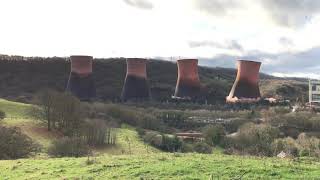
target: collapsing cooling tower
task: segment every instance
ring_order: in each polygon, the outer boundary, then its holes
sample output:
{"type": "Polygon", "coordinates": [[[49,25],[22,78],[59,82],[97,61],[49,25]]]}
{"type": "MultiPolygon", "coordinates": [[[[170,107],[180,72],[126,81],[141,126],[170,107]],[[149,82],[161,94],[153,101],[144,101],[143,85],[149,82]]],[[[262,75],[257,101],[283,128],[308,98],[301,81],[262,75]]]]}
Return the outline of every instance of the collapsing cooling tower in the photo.
{"type": "Polygon", "coordinates": [[[201,87],[198,72],[198,60],[196,59],[182,59],[177,61],[178,71],[178,77],[175,91],[174,98],[188,99],[192,99],[198,96],[201,90],[201,87]]]}
{"type": "Polygon", "coordinates": [[[146,59],[136,58],[129,58],[126,60],[127,64],[127,72],[122,92],[122,100],[126,101],[129,100],[148,100],[150,97],[150,93],[149,86],[147,80],[146,65],[147,61],[146,59]]]}
{"type": "Polygon", "coordinates": [[[71,63],[71,71],[68,82],[67,86],[67,90],[80,99],[80,100],[85,101],[89,100],[94,97],[95,97],[96,93],[95,85],[94,82],[92,74],[92,65],[93,57],[91,56],[72,56],[70,57],[71,63]]]}
{"type": "Polygon", "coordinates": [[[260,62],[249,61],[245,60],[240,60],[237,62],[237,66],[238,70],[236,79],[229,95],[226,99],[226,101],[230,103],[243,102],[255,102],[259,101],[261,97],[259,87],[259,71],[261,64],[260,62]]]}

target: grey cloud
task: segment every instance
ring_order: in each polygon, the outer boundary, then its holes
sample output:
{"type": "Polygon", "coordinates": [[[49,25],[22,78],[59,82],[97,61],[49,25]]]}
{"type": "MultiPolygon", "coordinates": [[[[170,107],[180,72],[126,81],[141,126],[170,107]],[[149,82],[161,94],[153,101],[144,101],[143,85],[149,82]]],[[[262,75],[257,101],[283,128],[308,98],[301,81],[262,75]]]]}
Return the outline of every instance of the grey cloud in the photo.
{"type": "Polygon", "coordinates": [[[320,0],[251,0],[250,3],[245,3],[241,1],[233,0],[195,0],[195,7],[199,10],[207,13],[214,16],[223,16],[227,15],[230,10],[237,8],[241,8],[245,10],[250,8],[250,4],[255,3],[262,6],[264,9],[276,24],[284,27],[297,28],[301,27],[309,22],[316,14],[320,13],[320,0]]]}
{"type": "Polygon", "coordinates": [[[207,46],[222,49],[227,49],[243,51],[243,47],[242,46],[239,42],[235,40],[230,40],[232,41],[226,41],[226,42],[222,44],[223,43],[219,43],[212,41],[190,41],[189,43],[189,47],[194,48],[203,47],[207,46]]]}
{"type": "Polygon", "coordinates": [[[196,6],[199,10],[215,16],[222,16],[226,14],[229,9],[234,7],[239,6],[239,1],[233,0],[195,0],[196,6]]]}
{"type": "Polygon", "coordinates": [[[207,66],[220,67],[235,68],[235,64],[236,60],[241,59],[247,59],[252,60],[261,61],[262,63],[261,71],[267,73],[282,73],[286,74],[299,73],[313,73],[318,74],[320,71],[320,64],[318,60],[320,56],[320,46],[308,50],[303,52],[289,53],[282,53],[276,54],[266,53],[259,51],[251,51],[240,57],[236,56],[229,55],[223,54],[216,56],[212,58],[199,58],[199,64],[207,66]]]}
{"type": "Polygon", "coordinates": [[[312,19],[312,18],[315,14],[319,13],[320,7],[320,1],[318,0],[260,0],[260,1],[262,5],[267,11],[271,16],[274,21],[279,25],[287,27],[293,27],[295,28],[300,27],[304,25],[312,19]]]}
{"type": "Polygon", "coordinates": [[[123,0],[125,3],[131,6],[143,9],[153,9],[153,4],[147,0],[123,0]]]}

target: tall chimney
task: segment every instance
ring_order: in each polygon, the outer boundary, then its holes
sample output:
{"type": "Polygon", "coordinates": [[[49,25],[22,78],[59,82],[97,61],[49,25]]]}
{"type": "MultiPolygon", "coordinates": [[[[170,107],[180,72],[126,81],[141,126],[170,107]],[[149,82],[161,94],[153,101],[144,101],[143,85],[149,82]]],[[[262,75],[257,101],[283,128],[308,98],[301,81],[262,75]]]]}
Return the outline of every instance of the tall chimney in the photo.
{"type": "Polygon", "coordinates": [[[188,99],[192,99],[199,95],[201,88],[198,72],[198,60],[196,59],[181,59],[177,61],[178,71],[178,77],[174,96],[175,98],[188,99]]]}
{"type": "Polygon", "coordinates": [[[126,63],[127,61],[127,72],[122,92],[122,100],[126,101],[129,100],[147,100],[150,98],[150,94],[149,85],[147,81],[146,65],[147,61],[146,59],[138,58],[127,58],[126,63]]]}
{"type": "Polygon", "coordinates": [[[255,102],[259,101],[261,97],[259,87],[259,71],[261,64],[261,62],[250,61],[246,60],[238,60],[237,63],[237,69],[238,67],[237,75],[236,79],[228,97],[227,96],[226,101],[230,103],[245,102],[255,102]]]}
{"type": "Polygon", "coordinates": [[[93,57],[91,56],[70,56],[71,66],[71,71],[68,82],[67,86],[67,90],[69,91],[78,98],[83,101],[87,101],[95,97],[96,93],[95,85],[94,82],[92,74],[92,65],[93,57]]]}

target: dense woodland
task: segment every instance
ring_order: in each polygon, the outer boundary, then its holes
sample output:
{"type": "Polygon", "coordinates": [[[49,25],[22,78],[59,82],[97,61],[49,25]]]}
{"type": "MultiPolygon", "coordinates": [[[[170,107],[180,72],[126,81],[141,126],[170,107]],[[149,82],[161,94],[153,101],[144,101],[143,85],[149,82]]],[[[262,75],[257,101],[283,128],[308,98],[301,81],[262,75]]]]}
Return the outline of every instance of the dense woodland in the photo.
{"type": "MultiPolygon", "coordinates": [[[[2,55],[0,58],[0,97],[16,101],[29,102],[32,98],[34,94],[43,89],[48,88],[60,91],[64,91],[70,71],[70,62],[65,58],[54,57],[50,58],[11,56],[6,56],[2,55]]],[[[102,101],[111,101],[115,102],[119,101],[126,72],[126,67],[125,58],[111,58],[109,59],[95,59],[93,68],[95,83],[97,91],[97,100],[102,101]]],[[[174,62],[151,59],[147,66],[147,71],[153,100],[164,102],[170,100],[174,92],[177,76],[177,68],[174,62]]],[[[236,75],[237,70],[217,67],[213,68],[205,67],[199,67],[199,73],[201,82],[206,89],[205,96],[209,104],[222,103],[230,90],[236,75]]],[[[307,83],[305,79],[289,79],[279,78],[264,74],[260,74],[261,81],[260,86],[263,95],[267,97],[275,96],[292,100],[301,99],[306,99],[307,95],[307,83]]]]}

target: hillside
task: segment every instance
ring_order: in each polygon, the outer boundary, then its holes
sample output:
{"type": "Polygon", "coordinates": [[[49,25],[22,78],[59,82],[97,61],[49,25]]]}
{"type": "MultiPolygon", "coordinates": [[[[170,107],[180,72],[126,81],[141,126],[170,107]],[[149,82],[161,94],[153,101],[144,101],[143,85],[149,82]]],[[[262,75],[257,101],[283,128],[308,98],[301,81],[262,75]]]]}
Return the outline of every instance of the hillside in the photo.
{"type": "Polygon", "coordinates": [[[5,160],[0,160],[0,180],[5,179],[215,179],[219,178],[224,179],[309,179],[318,178],[320,174],[319,168],[320,164],[318,160],[311,158],[277,159],[279,158],[263,158],[246,156],[224,155],[219,149],[215,149],[213,154],[203,155],[195,153],[189,153],[185,154],[177,153],[163,153],[158,150],[143,143],[133,128],[126,126],[118,129],[118,143],[116,147],[111,148],[95,149],[95,157],[86,158],[51,158],[46,155],[46,149],[51,143],[55,139],[60,137],[59,133],[51,132],[46,131],[44,125],[40,122],[28,116],[28,111],[32,105],[7,101],[0,98],[0,109],[6,112],[7,118],[0,122],[1,125],[20,127],[24,133],[43,146],[43,151],[38,155],[29,159],[5,160]],[[131,153],[128,152],[128,145],[126,141],[127,136],[131,139],[131,153]]]}
{"type": "MultiPolygon", "coordinates": [[[[6,56],[0,56],[0,97],[23,102],[30,102],[33,95],[42,89],[47,88],[51,88],[62,92],[65,88],[69,73],[70,68],[69,62],[62,58],[55,57],[51,58],[22,58],[6,56]]],[[[116,58],[114,59],[95,59],[93,69],[95,82],[97,90],[97,99],[104,101],[119,101],[126,71],[125,58],[116,58]]],[[[175,63],[167,61],[155,60],[150,60],[147,68],[152,96],[154,100],[161,101],[168,101],[174,93],[177,75],[177,68],[175,63]]],[[[199,72],[201,83],[208,88],[206,96],[209,103],[216,103],[223,102],[230,90],[236,74],[236,69],[199,67],[199,72]]],[[[271,96],[278,96],[289,99],[296,99],[296,97],[306,96],[306,91],[307,85],[305,80],[297,79],[287,79],[279,78],[264,74],[260,74],[262,95],[271,96]]]]}

